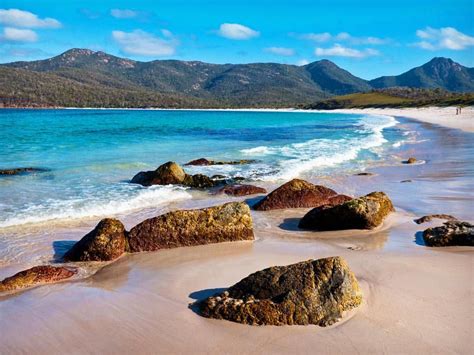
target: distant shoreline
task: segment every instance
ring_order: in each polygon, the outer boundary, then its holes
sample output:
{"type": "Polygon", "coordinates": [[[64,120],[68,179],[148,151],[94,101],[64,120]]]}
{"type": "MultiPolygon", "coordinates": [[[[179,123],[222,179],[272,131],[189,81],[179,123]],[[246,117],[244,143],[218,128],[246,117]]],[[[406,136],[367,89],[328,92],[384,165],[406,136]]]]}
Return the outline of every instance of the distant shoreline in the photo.
{"type": "Polygon", "coordinates": [[[474,106],[462,107],[462,115],[456,115],[456,106],[451,106],[445,107],[430,106],[419,108],[369,108],[359,109],[353,108],[349,109],[319,110],[291,108],[108,108],[102,107],[98,108],[90,107],[85,108],[75,107],[40,107],[36,108],[32,107],[3,107],[0,109],[9,109],[54,110],[96,110],[151,111],[200,111],[207,112],[212,111],[235,112],[276,112],[321,113],[365,114],[384,115],[404,117],[428,123],[461,130],[468,132],[474,132],[474,106]]]}

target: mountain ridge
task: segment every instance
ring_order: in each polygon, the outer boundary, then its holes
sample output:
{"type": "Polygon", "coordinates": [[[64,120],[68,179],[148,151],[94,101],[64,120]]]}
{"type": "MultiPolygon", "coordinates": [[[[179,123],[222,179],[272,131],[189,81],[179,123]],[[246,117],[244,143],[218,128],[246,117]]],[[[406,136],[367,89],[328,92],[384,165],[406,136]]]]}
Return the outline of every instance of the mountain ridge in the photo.
{"type": "Polygon", "coordinates": [[[74,48],[52,58],[35,61],[25,61],[0,64],[0,94],[4,106],[11,106],[13,102],[30,102],[32,106],[125,107],[300,107],[335,96],[355,93],[396,86],[404,86],[418,88],[439,88],[451,91],[474,91],[474,68],[468,68],[447,58],[434,58],[427,63],[396,76],[385,76],[368,81],[354,75],[326,59],[317,61],[301,66],[277,63],[213,64],[199,61],[157,60],[145,62],[114,56],[101,51],[74,48]],[[77,97],[67,97],[68,91],[77,97]],[[93,91],[99,92],[95,99],[93,91]]]}

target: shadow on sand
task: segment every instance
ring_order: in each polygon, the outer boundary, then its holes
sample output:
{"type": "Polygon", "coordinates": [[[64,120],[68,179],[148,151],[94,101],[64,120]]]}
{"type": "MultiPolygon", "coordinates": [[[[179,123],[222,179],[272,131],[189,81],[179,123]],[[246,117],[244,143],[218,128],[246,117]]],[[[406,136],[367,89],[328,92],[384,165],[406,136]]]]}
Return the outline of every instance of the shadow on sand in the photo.
{"type": "Polygon", "coordinates": [[[414,241],[417,245],[426,246],[426,245],[423,238],[423,232],[421,231],[415,233],[415,239],[414,241]]]}
{"type": "Polygon", "coordinates": [[[283,229],[281,230],[292,231],[301,231],[304,229],[299,228],[298,225],[301,219],[302,218],[285,218],[281,224],[279,224],[279,228],[283,229]]]}
{"type": "Polygon", "coordinates": [[[68,240],[59,240],[57,241],[53,241],[53,244],[52,244],[54,252],[53,260],[56,262],[62,261],[64,254],[73,247],[73,245],[78,241],[68,240]]]}

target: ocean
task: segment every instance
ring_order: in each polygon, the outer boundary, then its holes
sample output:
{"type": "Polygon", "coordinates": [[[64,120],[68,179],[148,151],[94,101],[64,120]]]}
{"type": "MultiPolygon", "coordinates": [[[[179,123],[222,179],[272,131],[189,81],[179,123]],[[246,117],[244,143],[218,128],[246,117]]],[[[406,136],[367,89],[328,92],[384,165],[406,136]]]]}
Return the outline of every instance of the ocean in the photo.
{"type": "Polygon", "coordinates": [[[219,160],[255,159],[255,164],[231,166],[191,167],[185,169],[191,173],[222,174],[231,177],[241,176],[251,181],[276,183],[299,177],[312,179],[341,171],[359,171],[387,160],[386,151],[410,139],[407,132],[397,127],[397,120],[389,116],[374,116],[308,112],[202,111],[170,110],[79,110],[1,110],[0,115],[0,168],[33,167],[49,169],[45,172],[18,176],[0,177],[0,228],[13,227],[51,221],[101,217],[145,208],[149,208],[192,197],[188,190],[181,187],[161,186],[146,188],[128,182],[140,170],[151,170],[168,161],[175,161],[181,164],[202,157],[219,160]]]}

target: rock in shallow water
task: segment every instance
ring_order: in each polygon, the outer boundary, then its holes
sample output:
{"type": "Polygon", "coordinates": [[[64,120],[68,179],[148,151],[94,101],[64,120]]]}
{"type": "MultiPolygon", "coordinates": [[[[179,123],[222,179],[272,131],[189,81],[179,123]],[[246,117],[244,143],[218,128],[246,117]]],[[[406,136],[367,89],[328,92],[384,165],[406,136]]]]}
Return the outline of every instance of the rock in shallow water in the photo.
{"type": "Polygon", "coordinates": [[[41,284],[57,282],[72,277],[78,270],[64,267],[57,267],[49,265],[45,265],[43,266],[36,266],[18,273],[12,276],[7,278],[0,282],[0,292],[12,291],[26,288],[41,284]]]}
{"type": "Polygon", "coordinates": [[[327,205],[316,208],[308,212],[300,221],[299,227],[305,229],[325,231],[326,230],[363,229],[372,229],[380,225],[388,214],[394,210],[393,204],[385,193],[381,192],[373,192],[365,196],[350,200],[346,202],[335,206],[327,205]]]}
{"type": "Polygon", "coordinates": [[[170,161],[160,166],[155,171],[141,171],[132,178],[131,183],[139,184],[144,186],[177,184],[195,188],[210,188],[221,183],[213,180],[206,175],[200,174],[190,175],[185,173],[181,166],[174,162],[170,161]]]}
{"type": "Polygon", "coordinates": [[[132,228],[128,235],[130,252],[151,251],[162,249],[232,241],[249,240],[254,240],[252,221],[248,205],[241,202],[235,202],[203,209],[191,210],[179,210],[146,220],[132,228]]]}
{"type": "Polygon", "coordinates": [[[119,220],[107,218],[100,221],[96,227],[79,241],[65,254],[64,259],[70,261],[108,261],[116,259],[124,253],[127,247],[126,232],[124,226],[119,220]]]}
{"type": "Polygon", "coordinates": [[[431,215],[427,215],[420,218],[414,220],[415,223],[417,224],[421,224],[423,223],[432,221],[434,219],[442,219],[450,221],[455,221],[458,219],[457,218],[451,215],[445,214],[433,214],[431,215]]]}
{"type": "Polygon", "coordinates": [[[243,196],[255,194],[260,194],[268,192],[264,189],[264,188],[251,185],[245,185],[235,184],[237,185],[232,185],[226,186],[219,190],[220,193],[223,193],[227,195],[234,196],[243,196]]]}
{"type": "Polygon", "coordinates": [[[457,221],[448,221],[450,222],[445,222],[443,226],[426,229],[423,233],[423,238],[426,245],[434,247],[453,246],[474,246],[474,225],[467,222],[457,221]]]}
{"type": "Polygon", "coordinates": [[[361,304],[362,296],[357,280],[342,257],[330,257],[322,259],[306,261],[286,266],[277,266],[268,268],[250,275],[231,287],[224,293],[210,297],[198,303],[200,312],[205,317],[221,319],[252,325],[301,325],[316,324],[322,326],[331,325],[342,317],[343,313],[361,304]]]}
{"type": "Polygon", "coordinates": [[[32,173],[47,172],[51,170],[43,168],[26,167],[22,167],[20,168],[4,169],[0,169],[0,176],[4,175],[8,176],[17,175],[22,175],[32,173]]]}
{"type": "Polygon", "coordinates": [[[201,166],[222,165],[239,165],[250,164],[255,162],[255,160],[247,160],[227,161],[219,161],[209,160],[205,158],[198,158],[200,159],[193,160],[185,164],[187,166],[201,166]]]}
{"type": "Polygon", "coordinates": [[[303,180],[297,179],[293,179],[273,191],[255,205],[253,209],[263,211],[278,209],[317,207],[327,203],[328,198],[337,194],[334,190],[328,188],[320,185],[315,185],[303,180]]]}

